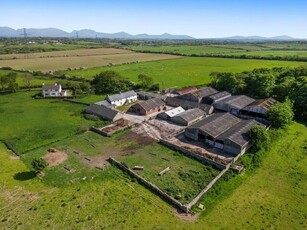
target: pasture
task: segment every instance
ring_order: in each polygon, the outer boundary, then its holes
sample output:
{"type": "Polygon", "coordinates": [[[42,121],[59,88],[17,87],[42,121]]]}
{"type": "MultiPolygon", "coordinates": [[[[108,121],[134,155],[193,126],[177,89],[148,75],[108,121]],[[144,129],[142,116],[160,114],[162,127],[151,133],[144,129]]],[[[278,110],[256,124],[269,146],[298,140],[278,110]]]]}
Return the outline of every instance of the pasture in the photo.
{"type": "Polygon", "coordinates": [[[211,81],[210,77],[210,73],[215,72],[241,72],[247,70],[252,70],[256,68],[290,67],[295,67],[307,64],[300,62],[274,61],[262,60],[231,59],[225,58],[204,58],[186,57],[177,59],[169,60],[156,61],[108,67],[97,67],[84,70],[79,70],[67,71],[67,74],[71,76],[80,76],[88,79],[92,79],[97,74],[103,71],[109,70],[113,70],[133,81],[137,82],[137,76],[140,74],[145,74],[152,77],[155,83],[159,83],[161,87],[182,87],[190,85],[200,85],[209,83],[211,81]]]}
{"type": "Polygon", "coordinates": [[[0,113],[1,117],[0,122],[0,139],[11,145],[19,154],[30,149],[62,139],[75,134],[81,132],[89,126],[95,124],[95,122],[84,119],[81,113],[85,106],[64,102],[59,99],[33,99],[32,96],[39,92],[22,92],[12,94],[0,95],[0,113]]]}
{"type": "Polygon", "coordinates": [[[306,229],[306,201],[307,181],[306,160],[307,128],[301,124],[295,123],[289,127],[266,155],[260,168],[255,171],[247,171],[244,175],[233,177],[226,181],[219,182],[213,189],[201,202],[205,204],[206,210],[201,213],[197,221],[193,222],[180,219],[172,208],[159,198],[114,167],[110,167],[104,171],[92,172],[92,177],[79,180],[64,186],[53,186],[43,179],[33,178],[23,161],[12,158],[10,153],[0,144],[0,203],[1,229],[32,229],[51,228],[62,229],[73,228],[78,229],[82,228],[129,229],[149,229],[169,229],[170,227],[180,229],[262,229],[306,229]],[[34,214],[38,218],[32,218],[34,214]]]}
{"type": "Polygon", "coordinates": [[[99,66],[116,65],[126,63],[151,61],[155,60],[174,59],[179,57],[172,55],[156,54],[136,53],[132,51],[108,48],[101,48],[99,49],[85,49],[81,50],[59,51],[39,53],[33,53],[26,56],[23,54],[14,54],[0,55],[0,66],[5,67],[10,67],[14,69],[21,70],[48,71],[65,70],[69,68],[87,68],[99,66]]]}

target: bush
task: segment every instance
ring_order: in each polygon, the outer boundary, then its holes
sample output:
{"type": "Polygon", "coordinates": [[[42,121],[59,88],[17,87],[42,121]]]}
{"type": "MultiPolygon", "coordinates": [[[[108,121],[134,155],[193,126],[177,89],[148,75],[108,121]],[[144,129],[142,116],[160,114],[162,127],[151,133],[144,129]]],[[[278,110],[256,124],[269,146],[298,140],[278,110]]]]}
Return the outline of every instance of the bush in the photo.
{"type": "Polygon", "coordinates": [[[291,101],[287,99],[284,103],[278,103],[272,106],[268,112],[267,113],[268,120],[269,120],[273,127],[277,128],[284,127],[291,123],[292,119],[293,121],[294,113],[292,109],[292,103],[291,101]]]}
{"type": "Polygon", "coordinates": [[[43,158],[39,158],[37,159],[33,159],[33,162],[32,160],[31,165],[35,171],[36,172],[38,173],[44,170],[48,165],[48,164],[43,158]]]}

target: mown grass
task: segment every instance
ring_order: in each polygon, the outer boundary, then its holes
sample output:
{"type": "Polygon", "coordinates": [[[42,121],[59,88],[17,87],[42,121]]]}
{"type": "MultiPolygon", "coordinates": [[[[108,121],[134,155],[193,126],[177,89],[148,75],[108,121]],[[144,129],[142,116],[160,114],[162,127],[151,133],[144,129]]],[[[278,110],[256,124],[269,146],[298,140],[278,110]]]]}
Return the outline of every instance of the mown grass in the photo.
{"type": "Polygon", "coordinates": [[[17,93],[4,95],[0,95],[0,127],[0,139],[13,147],[18,153],[22,153],[30,149],[52,142],[59,140],[83,131],[87,127],[96,124],[93,121],[85,120],[81,114],[85,106],[64,102],[60,99],[33,99],[32,96],[38,92],[22,92],[17,93]]]}
{"type": "Polygon", "coordinates": [[[139,63],[109,67],[98,67],[85,70],[66,71],[71,76],[80,76],[88,79],[92,79],[97,74],[103,71],[109,70],[113,70],[133,81],[137,82],[137,76],[140,74],[145,74],[152,77],[155,83],[159,83],[161,87],[182,87],[190,85],[199,85],[208,83],[211,81],[210,77],[210,73],[215,72],[241,72],[247,70],[252,70],[256,68],[290,67],[295,67],[303,65],[305,64],[301,62],[273,61],[263,60],[230,59],[223,58],[183,58],[168,60],[158,61],[139,63]]]}
{"type": "Polygon", "coordinates": [[[306,198],[307,184],[306,159],[307,129],[303,124],[293,123],[284,133],[264,158],[261,166],[255,171],[247,171],[244,175],[234,177],[225,182],[218,183],[202,201],[206,208],[196,222],[184,221],[175,216],[170,206],[139,184],[132,182],[130,178],[114,167],[109,167],[107,171],[99,171],[96,180],[81,180],[68,186],[60,187],[51,186],[36,178],[21,181],[14,179],[14,175],[21,172],[28,172],[29,170],[22,161],[9,159],[11,154],[4,147],[0,145],[0,229],[45,229],[49,228],[62,229],[86,229],[90,228],[121,229],[271,229],[306,229],[306,198]]]}

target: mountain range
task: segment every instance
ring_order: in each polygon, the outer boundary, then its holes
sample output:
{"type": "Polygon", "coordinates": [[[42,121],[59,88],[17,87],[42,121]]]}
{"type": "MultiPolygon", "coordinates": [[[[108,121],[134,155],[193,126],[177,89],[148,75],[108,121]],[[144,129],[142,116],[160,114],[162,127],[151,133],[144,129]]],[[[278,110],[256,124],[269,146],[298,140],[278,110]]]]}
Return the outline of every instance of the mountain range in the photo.
{"type": "MultiPolygon", "coordinates": [[[[191,40],[196,38],[186,35],[174,35],[166,33],[159,35],[140,34],[136,35],[132,35],[128,33],[124,32],[112,33],[103,33],[88,29],[76,30],[69,32],[56,28],[43,28],[41,29],[29,28],[25,30],[28,37],[43,37],[66,38],[96,38],[119,39],[136,39],[169,40],[191,40]]],[[[207,38],[202,40],[218,40],[241,41],[283,41],[304,40],[302,39],[298,39],[285,35],[281,36],[270,37],[254,36],[238,36],[219,38],[207,38]]],[[[0,37],[24,37],[24,29],[13,29],[9,27],[0,27],[0,37]]]]}

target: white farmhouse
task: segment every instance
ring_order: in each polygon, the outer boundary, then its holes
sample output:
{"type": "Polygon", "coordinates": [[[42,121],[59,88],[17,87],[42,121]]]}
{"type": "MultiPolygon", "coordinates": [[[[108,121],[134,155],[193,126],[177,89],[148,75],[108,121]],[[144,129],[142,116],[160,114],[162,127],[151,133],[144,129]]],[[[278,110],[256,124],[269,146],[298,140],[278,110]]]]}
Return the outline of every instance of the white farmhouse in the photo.
{"type": "Polygon", "coordinates": [[[128,91],[123,93],[112,95],[108,95],[107,97],[107,101],[112,105],[118,106],[122,106],[122,105],[131,103],[137,101],[137,96],[136,92],[132,90],[133,91],[128,91]]]}
{"type": "Polygon", "coordinates": [[[62,97],[67,96],[67,90],[62,90],[62,88],[60,84],[55,83],[54,85],[47,85],[43,84],[42,87],[42,93],[43,97],[62,97]]]}

